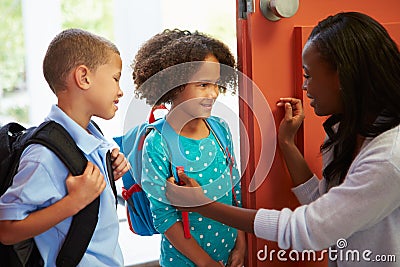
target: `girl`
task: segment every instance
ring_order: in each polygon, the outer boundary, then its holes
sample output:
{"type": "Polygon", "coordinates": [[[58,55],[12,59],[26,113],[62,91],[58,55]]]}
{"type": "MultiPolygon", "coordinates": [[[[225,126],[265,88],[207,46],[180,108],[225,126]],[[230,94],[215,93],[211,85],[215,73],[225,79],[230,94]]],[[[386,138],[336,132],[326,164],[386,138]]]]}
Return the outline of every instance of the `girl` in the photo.
{"type": "MultiPolygon", "coordinates": [[[[234,72],[229,70],[235,68],[235,60],[227,46],[215,39],[200,33],[176,30],[166,30],[150,39],[139,49],[133,64],[133,78],[137,87],[136,94],[150,105],[170,104],[171,108],[166,117],[166,122],[174,131],[174,137],[179,140],[180,147],[175,149],[181,151],[188,163],[185,171],[196,179],[198,183],[207,187],[207,194],[219,202],[232,205],[236,196],[237,204],[240,205],[240,194],[239,173],[235,164],[230,171],[223,149],[219,148],[219,143],[206,122],[209,117],[217,122],[223,130],[228,140],[233,140],[228,126],[222,119],[211,116],[212,108],[220,92],[225,92],[227,86],[233,87],[237,84],[234,72]]],[[[160,132],[154,130],[146,136],[143,152],[143,168],[142,185],[149,197],[155,227],[162,235],[160,265],[165,266],[243,266],[245,251],[245,237],[243,232],[204,217],[197,213],[189,213],[191,238],[185,238],[181,213],[169,204],[165,197],[165,187],[166,179],[171,176],[170,150],[160,132]]],[[[233,146],[231,141],[229,151],[233,152],[233,146]]]]}

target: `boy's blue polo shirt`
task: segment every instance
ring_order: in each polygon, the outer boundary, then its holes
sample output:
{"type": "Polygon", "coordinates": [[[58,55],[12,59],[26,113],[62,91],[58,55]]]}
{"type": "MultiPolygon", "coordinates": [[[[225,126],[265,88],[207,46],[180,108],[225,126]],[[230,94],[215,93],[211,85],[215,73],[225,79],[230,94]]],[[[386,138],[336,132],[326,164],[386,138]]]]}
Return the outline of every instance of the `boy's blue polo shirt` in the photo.
{"type": "MultiPolygon", "coordinates": [[[[99,220],[88,248],[79,266],[123,266],[123,256],[118,243],[119,225],[114,196],[108,180],[105,159],[106,152],[112,148],[113,144],[107,141],[91,122],[87,129],[93,134],[89,133],[70,118],[57,106],[53,105],[46,120],[53,120],[59,123],[67,130],[88,159],[99,167],[107,183],[107,188],[101,193],[100,201],[99,220]]],[[[63,198],[67,193],[65,181],[69,171],[53,152],[41,145],[34,144],[25,149],[21,158],[18,172],[14,178],[13,184],[0,199],[0,220],[21,220],[27,217],[31,212],[48,206],[63,198]]],[[[35,237],[36,243],[45,262],[45,266],[55,266],[55,261],[71,223],[71,218],[68,218],[47,231],[35,237]]]]}

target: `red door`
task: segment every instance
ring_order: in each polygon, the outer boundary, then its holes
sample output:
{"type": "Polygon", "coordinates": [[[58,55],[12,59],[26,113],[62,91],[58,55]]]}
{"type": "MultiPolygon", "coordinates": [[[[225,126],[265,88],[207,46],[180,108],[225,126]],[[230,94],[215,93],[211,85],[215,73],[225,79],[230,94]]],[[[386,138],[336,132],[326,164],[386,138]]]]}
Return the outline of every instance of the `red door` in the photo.
{"type": "MultiPolygon", "coordinates": [[[[303,126],[298,135],[298,144],[312,170],[321,177],[321,158],[319,154],[319,147],[324,137],[324,133],[321,124],[324,119],[316,117],[303,94],[301,87],[303,81],[302,74],[301,52],[302,47],[312,28],[319,21],[328,16],[341,11],[357,11],[365,13],[373,17],[385,25],[392,37],[400,44],[400,2],[396,0],[375,1],[371,0],[337,0],[333,1],[301,0],[294,16],[276,21],[271,21],[265,18],[260,9],[260,0],[238,0],[237,5],[238,14],[237,23],[238,51],[238,61],[240,70],[253,81],[256,86],[262,93],[270,107],[275,125],[279,125],[283,112],[274,105],[279,98],[285,96],[294,96],[304,100],[306,119],[303,126]]],[[[248,144],[241,144],[241,155],[246,162],[242,180],[243,188],[243,204],[249,208],[265,208],[280,209],[287,207],[294,209],[299,205],[291,190],[291,181],[278,148],[275,153],[270,171],[263,177],[257,177],[262,182],[254,191],[252,185],[253,175],[265,159],[262,155],[266,130],[272,133],[277,129],[264,129],[260,126],[252,105],[257,101],[252,85],[242,84],[239,90],[240,106],[240,118],[245,128],[241,130],[241,140],[244,135],[250,136],[248,144]]],[[[276,253],[270,258],[265,256],[273,250],[278,251],[276,243],[258,239],[252,235],[248,235],[248,258],[245,266],[327,266],[327,262],[318,260],[304,261],[282,261],[277,259],[276,253]]]]}

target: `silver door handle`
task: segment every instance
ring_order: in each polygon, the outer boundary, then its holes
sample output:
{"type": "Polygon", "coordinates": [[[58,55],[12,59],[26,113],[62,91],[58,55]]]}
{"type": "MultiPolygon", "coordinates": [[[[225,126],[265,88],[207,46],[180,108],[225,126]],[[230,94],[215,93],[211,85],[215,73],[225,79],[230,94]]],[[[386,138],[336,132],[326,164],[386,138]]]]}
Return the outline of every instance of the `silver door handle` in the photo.
{"type": "Polygon", "coordinates": [[[265,17],[271,21],[277,21],[281,19],[282,18],[287,18],[291,17],[296,14],[297,11],[299,6],[299,0],[260,0],[260,8],[264,16],[265,17]]]}

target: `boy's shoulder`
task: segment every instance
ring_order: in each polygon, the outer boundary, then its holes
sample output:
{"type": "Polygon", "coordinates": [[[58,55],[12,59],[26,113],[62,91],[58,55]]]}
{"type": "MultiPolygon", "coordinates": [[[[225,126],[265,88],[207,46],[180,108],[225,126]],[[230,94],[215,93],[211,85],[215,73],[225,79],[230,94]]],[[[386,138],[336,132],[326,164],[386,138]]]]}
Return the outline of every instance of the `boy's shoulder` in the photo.
{"type": "MultiPolygon", "coordinates": [[[[58,157],[48,148],[40,144],[30,144],[24,151],[20,158],[18,170],[13,179],[18,184],[24,185],[24,188],[30,192],[35,192],[34,194],[30,194],[29,198],[33,200],[43,199],[52,194],[51,198],[53,198],[61,192],[68,174],[68,168],[63,164],[62,160],[58,157]]],[[[27,201],[22,196],[21,201],[27,201]]]]}
{"type": "Polygon", "coordinates": [[[40,165],[49,166],[49,168],[59,168],[59,166],[63,166],[63,164],[61,160],[54,152],[44,145],[42,144],[31,144],[24,150],[21,156],[20,161],[20,165],[22,165],[26,164],[30,162],[34,162],[40,165]]]}
{"type": "Polygon", "coordinates": [[[85,168],[87,160],[70,136],[67,130],[57,123],[53,121],[46,121],[37,126],[27,128],[17,123],[10,123],[1,128],[1,133],[3,142],[1,148],[2,159],[0,168],[1,176],[0,186],[2,195],[15,180],[17,184],[29,183],[34,186],[38,185],[38,192],[40,192],[40,187],[43,183],[48,185],[50,180],[54,184],[59,184],[59,181],[63,181],[70,168],[73,173],[76,169],[85,168]],[[8,133],[4,132],[8,129],[8,133]]]}

